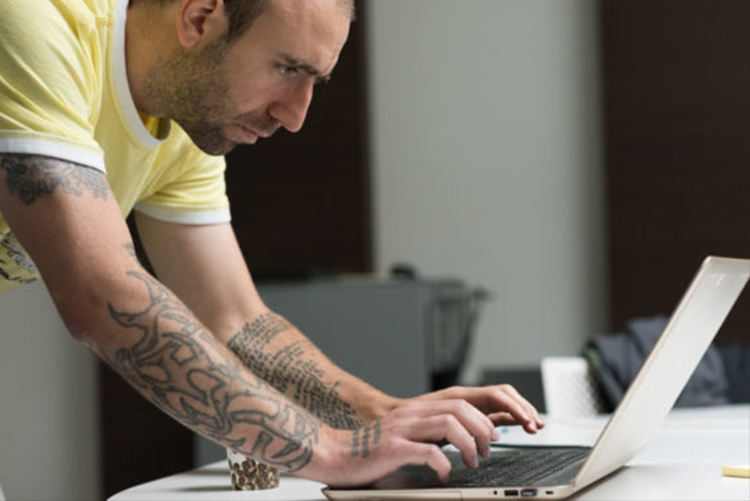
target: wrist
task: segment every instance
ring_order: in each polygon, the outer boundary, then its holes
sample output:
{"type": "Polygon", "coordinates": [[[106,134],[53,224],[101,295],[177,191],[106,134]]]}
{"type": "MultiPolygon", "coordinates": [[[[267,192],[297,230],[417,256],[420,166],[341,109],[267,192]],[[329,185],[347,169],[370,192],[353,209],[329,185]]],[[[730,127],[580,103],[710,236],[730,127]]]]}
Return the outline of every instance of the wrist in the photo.
{"type": "Polygon", "coordinates": [[[381,419],[401,405],[404,400],[386,394],[378,390],[374,390],[374,393],[367,396],[365,400],[366,406],[360,407],[358,414],[365,422],[364,424],[370,423],[378,419],[381,419]]]}
{"type": "Polygon", "coordinates": [[[404,403],[404,399],[393,397],[388,395],[384,395],[382,402],[380,402],[378,414],[376,417],[376,420],[382,418],[396,409],[404,403]]]}
{"type": "Polygon", "coordinates": [[[338,476],[345,475],[344,470],[350,459],[351,437],[352,431],[336,429],[323,425],[319,430],[319,440],[314,449],[312,460],[305,468],[298,472],[299,475],[312,480],[327,484],[335,484],[338,476]]]}

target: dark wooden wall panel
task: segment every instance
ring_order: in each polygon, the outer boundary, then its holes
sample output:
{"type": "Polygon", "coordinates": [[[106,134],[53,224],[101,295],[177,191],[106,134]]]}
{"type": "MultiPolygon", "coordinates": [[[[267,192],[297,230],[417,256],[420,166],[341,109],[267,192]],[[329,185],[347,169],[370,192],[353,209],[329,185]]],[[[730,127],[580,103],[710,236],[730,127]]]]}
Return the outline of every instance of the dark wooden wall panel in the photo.
{"type": "MultiPolygon", "coordinates": [[[[611,308],[612,330],[621,328],[627,319],[637,316],[671,312],[702,259],[709,254],[750,258],[750,3],[746,0],[604,0],[600,2],[603,59],[611,308]]],[[[719,335],[719,341],[750,340],[750,291],[746,290],[719,335]]]]}
{"type": "Polygon", "coordinates": [[[364,18],[364,3],[359,1],[357,19],[330,82],[316,89],[308,118],[302,130],[295,134],[280,130],[272,139],[260,141],[257,145],[239,147],[227,157],[229,166],[227,177],[229,195],[232,201],[233,223],[241,247],[255,277],[262,278],[271,275],[295,275],[319,272],[364,272],[372,270],[372,253],[369,161],[364,18]]]}

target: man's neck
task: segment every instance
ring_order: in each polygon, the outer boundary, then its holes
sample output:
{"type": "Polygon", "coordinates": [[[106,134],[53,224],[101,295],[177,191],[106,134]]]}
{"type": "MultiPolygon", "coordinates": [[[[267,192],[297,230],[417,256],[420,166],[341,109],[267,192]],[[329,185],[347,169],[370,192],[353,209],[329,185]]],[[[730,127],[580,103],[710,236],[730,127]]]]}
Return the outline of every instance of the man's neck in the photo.
{"type": "Polygon", "coordinates": [[[136,2],[128,7],[127,14],[125,38],[126,65],[129,88],[137,110],[143,115],[157,116],[157,112],[154,108],[152,101],[145,90],[145,84],[149,70],[162,59],[174,46],[176,37],[174,33],[174,24],[168,21],[172,18],[171,8],[180,2],[175,2],[164,5],[147,2],[136,2]]]}

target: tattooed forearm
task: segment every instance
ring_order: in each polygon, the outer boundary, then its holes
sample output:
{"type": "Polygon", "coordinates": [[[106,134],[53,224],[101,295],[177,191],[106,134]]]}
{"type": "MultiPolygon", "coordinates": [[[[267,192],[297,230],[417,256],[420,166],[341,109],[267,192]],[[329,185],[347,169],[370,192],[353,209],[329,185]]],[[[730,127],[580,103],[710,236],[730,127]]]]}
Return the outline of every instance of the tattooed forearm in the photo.
{"type": "Polygon", "coordinates": [[[0,156],[0,169],[6,173],[6,181],[9,191],[19,197],[25,204],[30,205],[40,198],[59,190],[65,193],[80,196],[89,191],[96,198],[106,199],[108,195],[108,185],[104,174],[92,168],[48,157],[29,155],[6,154],[0,156]]]}
{"type": "Polygon", "coordinates": [[[250,324],[245,324],[242,330],[233,336],[227,345],[253,372],[281,392],[290,396],[328,425],[338,429],[356,429],[364,423],[358,418],[352,405],[342,399],[338,391],[338,383],[327,384],[323,379],[324,373],[310,355],[316,348],[308,341],[299,341],[293,342],[275,351],[269,346],[278,334],[293,328],[283,318],[272,313],[266,313],[250,324]]]}
{"type": "Polygon", "coordinates": [[[360,438],[360,429],[354,430],[352,438],[352,456],[356,457],[360,455],[364,458],[369,457],[371,444],[374,445],[379,443],[381,439],[381,420],[377,419],[372,426],[368,425],[361,429],[361,441],[360,438]]]}
{"type": "Polygon", "coordinates": [[[148,303],[136,311],[118,309],[113,302],[109,307],[111,318],[120,326],[132,331],[138,337],[134,343],[116,350],[114,357],[104,357],[130,383],[154,403],[180,422],[240,452],[247,454],[264,463],[293,472],[303,468],[312,458],[314,445],[318,442],[318,428],[311,416],[288,401],[261,381],[244,379],[238,366],[232,364],[232,357],[223,357],[222,352],[229,354],[173,294],[140,268],[126,273],[130,278],[140,282],[148,293],[148,303]]]}

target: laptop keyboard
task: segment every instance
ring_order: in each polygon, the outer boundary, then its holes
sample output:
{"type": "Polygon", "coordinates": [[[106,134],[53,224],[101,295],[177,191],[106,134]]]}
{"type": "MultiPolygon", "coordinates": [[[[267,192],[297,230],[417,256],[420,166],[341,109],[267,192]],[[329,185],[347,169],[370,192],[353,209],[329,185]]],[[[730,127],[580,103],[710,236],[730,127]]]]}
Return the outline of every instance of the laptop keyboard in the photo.
{"type": "Polygon", "coordinates": [[[573,447],[575,448],[512,449],[499,453],[493,453],[491,457],[482,460],[478,468],[454,469],[447,485],[453,487],[523,486],[533,485],[575,463],[584,459],[591,450],[587,447],[573,447]]]}

